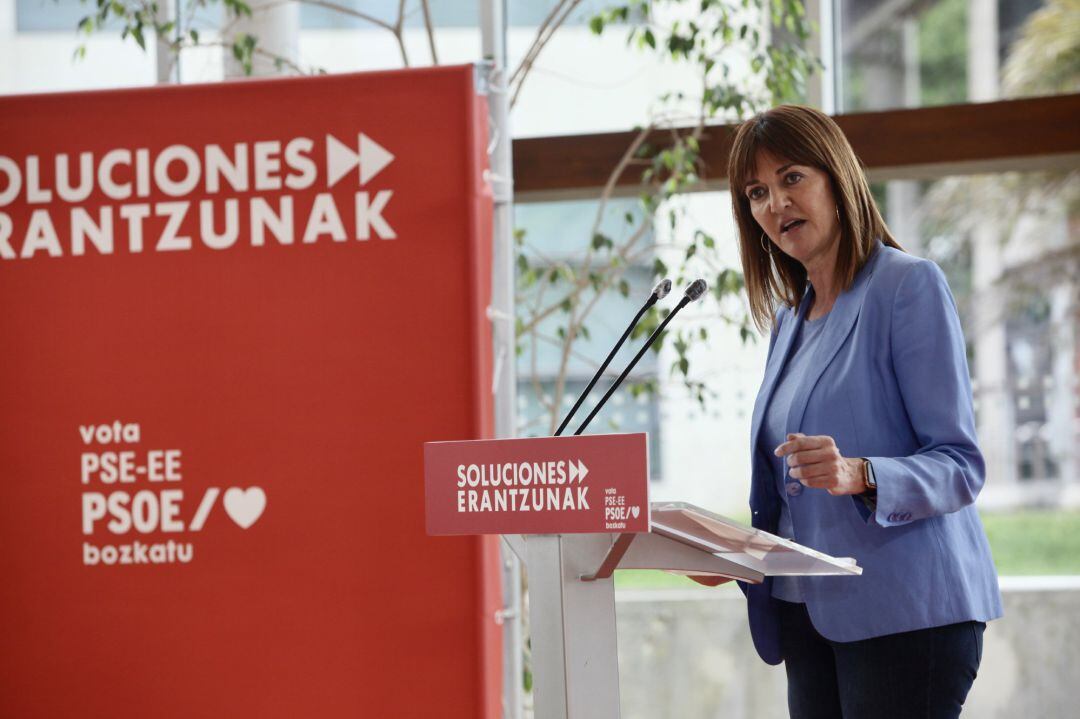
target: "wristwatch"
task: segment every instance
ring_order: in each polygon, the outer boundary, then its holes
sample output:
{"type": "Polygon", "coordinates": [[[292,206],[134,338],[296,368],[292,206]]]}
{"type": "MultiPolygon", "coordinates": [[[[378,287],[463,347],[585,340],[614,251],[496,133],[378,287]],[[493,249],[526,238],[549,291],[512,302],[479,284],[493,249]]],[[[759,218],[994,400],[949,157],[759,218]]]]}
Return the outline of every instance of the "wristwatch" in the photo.
{"type": "Polygon", "coordinates": [[[863,458],[864,478],[865,491],[870,494],[875,494],[877,489],[876,477],[875,476],[872,464],[868,459],[863,458]]]}

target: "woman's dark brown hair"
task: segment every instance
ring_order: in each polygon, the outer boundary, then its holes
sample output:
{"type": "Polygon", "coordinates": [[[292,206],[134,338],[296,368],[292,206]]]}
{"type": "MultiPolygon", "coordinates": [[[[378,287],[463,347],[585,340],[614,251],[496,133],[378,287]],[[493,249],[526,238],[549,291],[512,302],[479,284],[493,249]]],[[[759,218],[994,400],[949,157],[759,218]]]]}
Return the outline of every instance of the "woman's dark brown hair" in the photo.
{"type": "Polygon", "coordinates": [[[827,115],[815,109],[799,105],[782,105],[756,115],[738,127],[729,160],[728,173],[734,215],[738,226],[740,252],[752,316],[756,325],[763,331],[770,329],[777,301],[796,308],[806,292],[807,274],[801,263],[777,249],[771,255],[762,245],[763,230],[753,218],[745,190],[747,182],[754,176],[758,154],[763,151],[781,160],[820,169],[829,176],[839,212],[841,235],[836,268],[836,278],[842,290],[850,288],[856,275],[868,259],[878,239],[888,246],[903,250],[890,233],[875,204],[860,164],[839,126],[827,115]]]}

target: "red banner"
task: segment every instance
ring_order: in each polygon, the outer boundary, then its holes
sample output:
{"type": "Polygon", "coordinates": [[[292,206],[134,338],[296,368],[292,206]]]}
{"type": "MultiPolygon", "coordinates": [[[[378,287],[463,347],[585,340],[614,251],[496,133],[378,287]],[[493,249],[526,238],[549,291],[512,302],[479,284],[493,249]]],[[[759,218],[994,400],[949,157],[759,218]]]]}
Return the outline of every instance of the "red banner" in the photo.
{"type": "Polygon", "coordinates": [[[0,338],[5,348],[0,386],[0,717],[495,717],[500,689],[500,638],[492,618],[500,602],[495,548],[490,539],[431,539],[425,535],[419,443],[434,436],[478,438],[490,433],[490,346],[484,314],[489,292],[490,194],[484,183],[487,114],[471,67],[89,93],[0,98],[0,338]]]}
{"type": "Polygon", "coordinates": [[[649,476],[646,433],[477,441],[433,442],[425,443],[425,471],[427,527],[428,534],[513,534],[621,532],[649,532],[649,476]]]}

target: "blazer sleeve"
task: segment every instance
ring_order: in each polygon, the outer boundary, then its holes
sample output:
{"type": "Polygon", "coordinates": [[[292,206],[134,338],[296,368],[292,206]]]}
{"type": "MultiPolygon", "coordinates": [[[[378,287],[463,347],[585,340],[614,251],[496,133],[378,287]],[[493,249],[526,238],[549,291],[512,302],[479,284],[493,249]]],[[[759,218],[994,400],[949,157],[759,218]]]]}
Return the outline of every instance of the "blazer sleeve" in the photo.
{"type": "Polygon", "coordinates": [[[906,412],[920,448],[907,457],[870,457],[878,487],[874,521],[884,527],[899,526],[919,519],[954,512],[974,502],[985,480],[985,464],[977,442],[966,348],[954,300],[942,271],[934,262],[922,261],[910,267],[898,284],[892,308],[890,337],[893,368],[906,412]]]}

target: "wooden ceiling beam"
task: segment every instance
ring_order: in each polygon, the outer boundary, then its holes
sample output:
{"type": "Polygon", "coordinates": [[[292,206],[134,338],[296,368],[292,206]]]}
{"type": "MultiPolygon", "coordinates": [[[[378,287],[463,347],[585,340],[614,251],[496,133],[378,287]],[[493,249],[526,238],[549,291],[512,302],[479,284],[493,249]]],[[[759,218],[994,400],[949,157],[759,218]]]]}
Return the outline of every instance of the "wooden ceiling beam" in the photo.
{"type": "MultiPolygon", "coordinates": [[[[835,117],[870,175],[878,179],[884,176],[906,177],[1071,166],[1080,166],[1080,93],[1045,97],[841,115],[835,117]]],[[[635,131],[520,139],[513,142],[515,192],[520,195],[557,194],[570,190],[602,187],[636,135],[635,131]]],[[[720,125],[709,128],[700,150],[705,163],[703,189],[714,189],[724,183],[733,127],[720,125]]],[[[619,180],[619,190],[631,193],[639,183],[640,172],[631,167],[619,180]]],[[[649,141],[663,145],[670,133],[657,131],[649,141]]]]}

